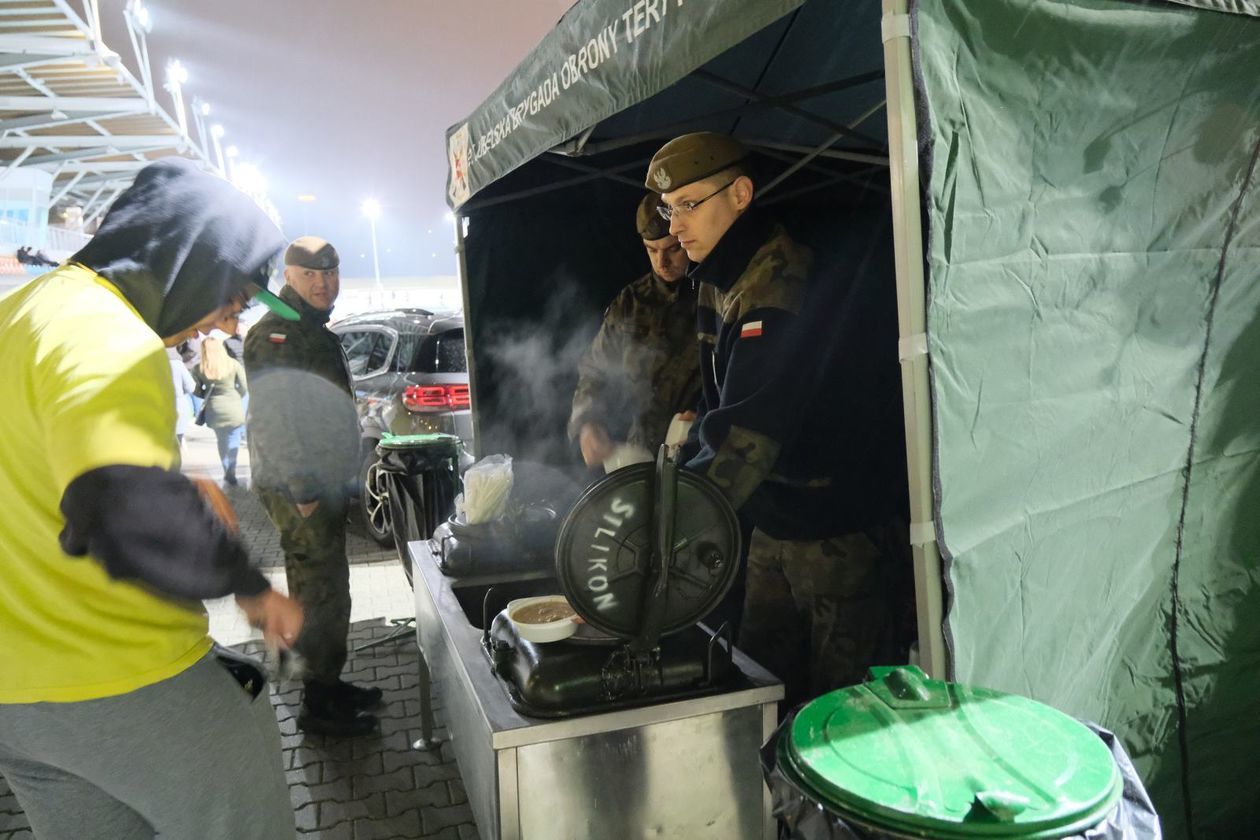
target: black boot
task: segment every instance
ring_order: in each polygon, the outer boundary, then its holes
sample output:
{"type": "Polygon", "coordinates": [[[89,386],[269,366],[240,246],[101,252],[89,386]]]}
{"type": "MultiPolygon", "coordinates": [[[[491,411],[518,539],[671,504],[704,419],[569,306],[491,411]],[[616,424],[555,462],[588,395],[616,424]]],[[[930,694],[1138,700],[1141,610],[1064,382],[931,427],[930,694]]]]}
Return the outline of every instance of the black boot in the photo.
{"type": "Polygon", "coordinates": [[[381,708],[384,704],[382,689],[374,687],[365,687],[342,681],[339,681],[333,689],[337,694],[344,705],[360,711],[368,711],[381,708]]]}
{"type": "Polygon", "coordinates": [[[338,688],[339,684],[307,683],[303,693],[303,703],[297,719],[297,727],[304,732],[337,737],[352,737],[370,734],[377,729],[378,721],[376,717],[362,713],[344,700],[338,688]]]}

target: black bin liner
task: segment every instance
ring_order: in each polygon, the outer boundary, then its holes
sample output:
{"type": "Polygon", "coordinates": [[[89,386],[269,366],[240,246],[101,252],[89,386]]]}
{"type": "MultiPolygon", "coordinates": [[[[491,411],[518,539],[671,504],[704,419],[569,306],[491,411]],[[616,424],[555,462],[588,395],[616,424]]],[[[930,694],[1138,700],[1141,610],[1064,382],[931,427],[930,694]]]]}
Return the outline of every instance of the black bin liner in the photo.
{"type": "MultiPolygon", "coordinates": [[[[763,774],[772,796],[774,817],[779,821],[779,840],[898,840],[906,835],[893,834],[862,826],[831,811],[785,776],[777,767],[778,740],[787,733],[795,717],[794,712],[784,720],[760,752],[763,774]]],[[[1138,774],[1118,738],[1109,731],[1089,722],[1084,722],[1110,749],[1123,778],[1123,798],[1103,822],[1084,832],[1073,835],[1063,840],[1159,840],[1162,836],[1159,818],[1138,774]]]]}
{"type": "Polygon", "coordinates": [[[446,575],[462,577],[509,571],[513,572],[538,571],[552,568],[557,525],[557,513],[549,505],[538,503],[515,509],[495,521],[469,525],[452,517],[438,527],[432,535],[433,552],[441,571],[446,575]]]}
{"type": "Polygon", "coordinates": [[[407,549],[407,543],[430,538],[439,525],[453,515],[455,498],[460,490],[459,459],[459,445],[457,441],[438,440],[399,444],[381,445],[377,447],[381,471],[387,478],[391,525],[395,546],[409,581],[413,577],[407,549]]]}

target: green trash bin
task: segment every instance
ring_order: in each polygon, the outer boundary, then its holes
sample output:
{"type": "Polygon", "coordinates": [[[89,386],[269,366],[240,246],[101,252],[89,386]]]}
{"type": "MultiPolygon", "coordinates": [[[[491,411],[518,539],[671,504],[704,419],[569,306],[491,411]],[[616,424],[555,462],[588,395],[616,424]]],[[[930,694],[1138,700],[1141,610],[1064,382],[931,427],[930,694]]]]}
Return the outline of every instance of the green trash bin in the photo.
{"type": "Polygon", "coordinates": [[[412,571],[407,549],[408,542],[430,538],[435,528],[453,514],[455,497],[460,491],[459,458],[463,442],[456,436],[438,433],[400,436],[386,436],[377,446],[381,472],[386,478],[392,532],[396,549],[409,581],[412,582],[412,571]]]}
{"type": "Polygon", "coordinates": [[[1108,746],[1084,724],[1050,707],[1018,695],[932,680],[916,667],[872,668],[873,680],[826,694],[808,703],[780,733],[775,747],[777,770],[797,790],[854,829],[853,837],[973,839],[977,838],[1063,838],[1081,834],[1104,822],[1121,801],[1125,780],[1108,746]]]}

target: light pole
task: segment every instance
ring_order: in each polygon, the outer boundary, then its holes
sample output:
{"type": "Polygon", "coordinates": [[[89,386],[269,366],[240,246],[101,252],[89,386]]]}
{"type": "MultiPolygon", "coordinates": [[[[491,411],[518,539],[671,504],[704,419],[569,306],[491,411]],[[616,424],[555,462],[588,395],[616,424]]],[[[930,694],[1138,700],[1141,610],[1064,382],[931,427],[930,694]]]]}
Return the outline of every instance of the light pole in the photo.
{"type": "Polygon", "coordinates": [[[215,123],[211,128],[211,132],[212,142],[220,175],[226,178],[227,173],[223,151],[221,142],[225,132],[224,127],[220,124],[215,123]]]}
{"type": "Polygon", "coordinates": [[[361,205],[362,214],[369,220],[370,227],[375,284],[377,292],[380,298],[378,305],[384,305],[383,288],[381,282],[377,241],[376,234],[376,222],[380,215],[381,209],[380,203],[375,199],[370,198],[363,201],[361,205]]]}
{"type": "Polygon", "coordinates": [[[301,194],[296,197],[298,202],[302,204],[303,232],[304,235],[310,233],[309,218],[309,205],[315,203],[318,198],[312,194],[301,194]]]}
{"type": "Polygon", "coordinates": [[[210,146],[208,140],[208,133],[205,120],[211,113],[211,106],[207,103],[195,98],[192,111],[203,156],[208,163],[212,163],[210,146]]]}
{"type": "Polygon", "coordinates": [[[182,86],[188,81],[188,73],[179,60],[175,60],[167,65],[167,90],[171,92],[175,105],[178,124],[181,135],[187,139],[189,133],[187,123],[183,97],[182,86]]]}

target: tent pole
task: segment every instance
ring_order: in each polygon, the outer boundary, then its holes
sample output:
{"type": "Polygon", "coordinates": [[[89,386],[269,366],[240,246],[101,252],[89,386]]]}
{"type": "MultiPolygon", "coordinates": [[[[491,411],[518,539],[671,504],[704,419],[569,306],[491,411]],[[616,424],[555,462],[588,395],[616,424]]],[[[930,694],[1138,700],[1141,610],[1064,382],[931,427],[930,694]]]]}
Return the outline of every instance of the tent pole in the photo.
{"type": "MultiPolygon", "coordinates": [[[[470,321],[470,292],[466,256],[466,248],[464,234],[464,228],[467,217],[457,210],[454,215],[455,239],[455,250],[457,257],[457,267],[462,296],[463,310],[465,326],[465,356],[471,397],[474,401],[477,393],[475,360],[472,351],[472,325],[470,321]]],[[[475,403],[471,405],[471,417],[473,432],[473,454],[475,459],[480,459],[482,442],[478,411],[475,403]]]]}
{"type": "Polygon", "coordinates": [[[759,200],[760,206],[773,206],[798,197],[843,183],[850,183],[864,190],[868,190],[885,195],[889,194],[887,188],[881,185],[875,175],[876,171],[882,175],[882,167],[873,167],[852,175],[832,174],[824,176],[823,180],[784,193],[780,192],[763,202],[759,200]],[[858,175],[871,175],[871,181],[864,180],[858,175]]]}
{"type": "MultiPolygon", "coordinates": [[[[878,70],[792,93],[769,96],[754,94],[755,99],[740,105],[701,114],[696,114],[684,120],[656,128],[641,134],[601,141],[594,144],[584,143],[582,149],[584,155],[593,155],[630,146],[652,139],[667,141],[688,130],[700,130],[707,124],[729,117],[741,117],[750,113],[778,109],[786,109],[799,102],[880,79],[884,71],[878,70]]],[[[864,121],[868,115],[863,115],[850,125],[855,126],[864,121]]],[[[879,146],[878,142],[868,138],[873,145],[879,146]]],[[[564,152],[553,149],[551,151],[561,154],[564,152]]],[[[826,121],[828,125],[835,125],[830,121],[826,121]]]]}
{"type": "Polygon", "coordinates": [[[891,184],[901,361],[911,519],[911,542],[913,554],[920,665],[935,678],[950,678],[943,631],[944,621],[941,562],[933,518],[931,410],[926,336],[924,259],[921,217],[917,130],[914,101],[908,0],[882,0],[882,27],[884,51],[891,184]]]}
{"type": "MultiPolygon", "coordinates": [[[[886,195],[890,192],[886,183],[875,184],[867,176],[877,172],[881,175],[885,174],[887,164],[869,166],[847,172],[841,172],[826,166],[821,165],[820,161],[816,160],[807,165],[806,170],[816,174],[825,180],[825,186],[831,186],[846,181],[861,185],[867,189],[874,189],[886,195]]],[[[755,149],[768,158],[789,164],[797,159],[794,155],[756,144],[755,149]]],[[[768,204],[778,203],[785,200],[785,196],[792,197],[809,192],[810,188],[794,190],[786,194],[778,193],[768,204]]],[[[822,186],[824,182],[819,180],[818,185],[822,186]]]]}
{"type": "MultiPolygon", "coordinates": [[[[887,155],[861,150],[825,149],[817,154],[818,158],[876,164],[883,166],[889,166],[889,159],[887,155]]],[[[745,145],[759,148],[798,153],[807,153],[812,151],[811,147],[754,138],[740,138],[745,145]]]]}
{"type": "MultiPolygon", "coordinates": [[[[876,139],[822,116],[789,103],[777,103],[773,106],[779,108],[789,114],[854,139],[858,139],[875,146],[880,145],[876,139]]],[[[755,103],[763,106],[770,98],[756,91],[733,82],[703,69],[697,69],[691,76],[725,91],[750,99],[755,103]]],[[[875,74],[864,74],[873,77],[875,74]]]]}
{"type": "MultiPolygon", "coordinates": [[[[776,176],[772,181],[760,190],[762,196],[771,191],[778,185],[809,164],[820,155],[842,139],[843,135],[837,132],[832,134],[828,139],[788,167],[785,171],[776,176]]],[[[850,129],[864,121],[877,111],[884,107],[885,103],[881,102],[863,114],[856,120],[849,124],[850,129]]]]}

